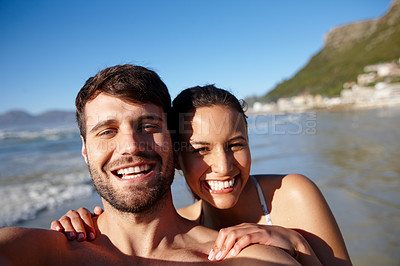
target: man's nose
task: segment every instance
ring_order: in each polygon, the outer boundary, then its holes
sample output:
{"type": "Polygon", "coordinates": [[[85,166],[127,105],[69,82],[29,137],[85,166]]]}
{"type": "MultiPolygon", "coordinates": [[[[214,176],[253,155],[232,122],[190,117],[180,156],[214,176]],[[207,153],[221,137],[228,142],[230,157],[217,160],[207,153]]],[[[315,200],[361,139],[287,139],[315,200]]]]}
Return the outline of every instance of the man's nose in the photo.
{"type": "Polygon", "coordinates": [[[135,132],[126,132],[122,134],[121,134],[118,145],[119,151],[122,155],[136,154],[137,152],[141,152],[145,150],[146,145],[143,139],[140,135],[135,132]]]}
{"type": "Polygon", "coordinates": [[[233,166],[232,165],[232,155],[228,153],[230,152],[223,149],[218,150],[220,151],[216,151],[212,159],[212,171],[222,176],[223,175],[229,175],[232,170],[233,166]]]}

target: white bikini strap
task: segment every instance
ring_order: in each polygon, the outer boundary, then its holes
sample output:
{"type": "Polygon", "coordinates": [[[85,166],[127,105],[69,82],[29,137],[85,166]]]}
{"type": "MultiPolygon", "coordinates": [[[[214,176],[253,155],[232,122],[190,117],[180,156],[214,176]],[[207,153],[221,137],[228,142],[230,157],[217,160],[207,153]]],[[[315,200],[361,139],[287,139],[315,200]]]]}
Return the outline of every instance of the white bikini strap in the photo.
{"type": "Polygon", "coordinates": [[[260,185],[259,184],[257,180],[254,176],[250,175],[256,187],[258,195],[264,216],[268,225],[272,225],[272,221],[271,221],[269,213],[266,202],[264,197],[263,192],[260,185]]]}

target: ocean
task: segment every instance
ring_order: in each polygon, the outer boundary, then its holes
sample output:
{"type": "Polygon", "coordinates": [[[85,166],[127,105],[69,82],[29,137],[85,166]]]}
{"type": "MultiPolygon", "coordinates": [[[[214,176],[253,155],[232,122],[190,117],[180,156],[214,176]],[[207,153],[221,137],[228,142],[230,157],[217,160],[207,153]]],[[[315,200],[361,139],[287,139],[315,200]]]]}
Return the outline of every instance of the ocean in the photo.
{"type": "MultiPolygon", "coordinates": [[[[298,114],[266,115],[251,115],[248,120],[250,144],[252,155],[252,174],[273,173],[299,173],[307,176],[318,185],[328,202],[340,227],[354,265],[399,265],[400,229],[400,107],[393,108],[350,111],[323,111],[298,114]]],[[[49,228],[51,220],[58,218],[68,210],[85,207],[91,210],[101,202],[91,183],[87,168],[80,153],[81,143],[78,130],[75,124],[43,124],[31,126],[0,127],[0,227],[13,226],[49,228]]],[[[174,204],[178,208],[191,204],[193,200],[181,174],[178,170],[172,186],[174,204]]]]}

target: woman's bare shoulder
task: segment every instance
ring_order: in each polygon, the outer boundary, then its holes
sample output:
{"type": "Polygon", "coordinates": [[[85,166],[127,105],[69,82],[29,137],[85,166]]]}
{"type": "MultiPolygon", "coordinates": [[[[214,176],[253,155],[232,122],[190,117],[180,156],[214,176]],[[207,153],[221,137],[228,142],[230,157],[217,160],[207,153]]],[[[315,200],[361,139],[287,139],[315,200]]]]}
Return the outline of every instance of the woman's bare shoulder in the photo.
{"type": "Polygon", "coordinates": [[[179,215],[189,220],[198,222],[201,212],[201,200],[199,200],[191,205],[178,209],[177,211],[179,215]]]}
{"type": "Polygon", "coordinates": [[[307,177],[303,175],[299,174],[286,174],[278,175],[280,174],[274,175],[268,174],[266,175],[257,175],[256,177],[263,190],[267,190],[272,188],[272,189],[281,191],[287,193],[289,192],[294,193],[310,192],[312,191],[316,192],[319,191],[318,187],[307,177]]]}
{"type": "Polygon", "coordinates": [[[271,204],[271,214],[275,214],[275,221],[281,217],[285,219],[293,219],[291,216],[298,217],[300,211],[305,212],[315,210],[322,206],[326,209],[329,209],[325,200],[325,199],[319,189],[312,180],[305,176],[300,174],[289,174],[285,175],[268,175],[256,176],[264,192],[271,204]]]}

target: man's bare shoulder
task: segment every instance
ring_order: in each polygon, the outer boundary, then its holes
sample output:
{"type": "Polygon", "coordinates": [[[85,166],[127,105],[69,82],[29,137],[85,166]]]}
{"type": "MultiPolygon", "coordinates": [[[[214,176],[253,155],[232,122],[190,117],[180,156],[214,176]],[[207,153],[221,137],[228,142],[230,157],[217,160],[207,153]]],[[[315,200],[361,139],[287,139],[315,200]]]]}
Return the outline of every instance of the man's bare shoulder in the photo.
{"type": "MultiPolygon", "coordinates": [[[[16,245],[14,246],[20,245],[21,247],[25,246],[29,246],[33,243],[37,243],[34,248],[39,245],[42,249],[41,245],[45,246],[45,242],[50,243],[61,242],[59,243],[67,242],[66,238],[61,234],[55,231],[43,229],[33,228],[6,227],[0,229],[0,246],[2,249],[11,245],[16,245]]],[[[49,248],[51,247],[46,244],[49,248]]]]}
{"type": "Polygon", "coordinates": [[[2,265],[20,265],[25,264],[36,265],[45,264],[47,259],[48,254],[52,254],[57,257],[58,250],[61,250],[65,245],[67,241],[63,235],[53,231],[41,229],[25,228],[9,227],[0,229],[0,261],[2,265]]]}
{"type": "Polygon", "coordinates": [[[244,262],[248,262],[252,265],[300,265],[296,260],[287,253],[280,249],[275,247],[255,244],[247,247],[240,252],[237,256],[233,257],[228,255],[226,259],[232,261],[232,265],[241,264],[244,262]]]}
{"type": "MultiPolygon", "coordinates": [[[[48,265],[52,264],[61,265],[68,265],[84,261],[95,263],[97,259],[104,258],[108,255],[103,246],[97,244],[92,242],[87,242],[68,241],[64,234],[55,231],[35,228],[27,228],[9,227],[0,229],[0,265],[48,265]]],[[[108,258],[114,259],[112,256],[108,258]]]]}

